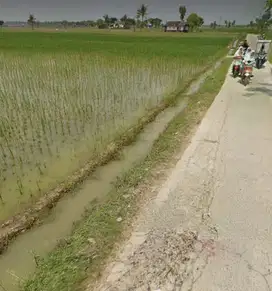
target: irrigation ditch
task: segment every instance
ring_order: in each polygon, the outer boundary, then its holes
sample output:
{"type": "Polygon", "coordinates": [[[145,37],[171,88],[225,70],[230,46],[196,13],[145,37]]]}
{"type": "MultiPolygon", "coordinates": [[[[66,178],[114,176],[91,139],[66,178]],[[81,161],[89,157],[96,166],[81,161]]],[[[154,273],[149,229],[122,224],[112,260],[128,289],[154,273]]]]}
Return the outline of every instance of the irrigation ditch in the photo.
{"type": "Polygon", "coordinates": [[[74,226],[74,222],[79,220],[84,213],[85,208],[90,202],[105,197],[118,177],[146,158],[154,143],[167,127],[171,120],[186,108],[190,95],[195,94],[208,76],[219,67],[223,59],[221,59],[198,74],[195,79],[184,85],[181,91],[167,99],[163,104],[141,120],[137,127],[131,129],[125,136],[109,146],[106,152],[97,159],[86,164],[84,168],[79,171],[56,189],[44,196],[33,206],[26,211],[5,222],[1,225],[0,242],[0,283],[7,291],[17,291],[19,283],[36,270],[36,254],[42,257],[52,250],[62,238],[70,234],[74,226]],[[76,189],[77,194],[64,195],[76,189]],[[178,98],[181,94],[184,98],[178,98]],[[182,95],[184,91],[188,93],[182,95]]]}
{"type": "MultiPolygon", "coordinates": [[[[194,93],[192,88],[197,88],[198,79],[204,78],[211,69],[211,65],[208,65],[202,70],[191,80],[182,86],[179,91],[169,97],[158,107],[153,110],[146,116],[140,119],[137,125],[126,132],[122,136],[118,136],[115,141],[108,145],[107,149],[99,156],[95,159],[87,162],[84,167],[80,169],[72,175],[67,178],[67,180],[60,184],[53,190],[41,196],[36,203],[34,203],[11,218],[1,223],[0,228],[0,254],[2,254],[16,237],[25,232],[42,223],[46,217],[50,214],[57,204],[59,200],[74,190],[96,171],[96,169],[108,164],[108,162],[118,158],[123,148],[129,145],[136,140],[138,136],[148,124],[152,123],[157,124],[162,115],[169,114],[168,111],[174,111],[169,115],[174,116],[176,112],[181,110],[176,104],[179,95],[186,91],[194,93]]],[[[166,125],[169,121],[165,121],[166,125]]],[[[155,141],[156,136],[154,138],[155,141]]]]}

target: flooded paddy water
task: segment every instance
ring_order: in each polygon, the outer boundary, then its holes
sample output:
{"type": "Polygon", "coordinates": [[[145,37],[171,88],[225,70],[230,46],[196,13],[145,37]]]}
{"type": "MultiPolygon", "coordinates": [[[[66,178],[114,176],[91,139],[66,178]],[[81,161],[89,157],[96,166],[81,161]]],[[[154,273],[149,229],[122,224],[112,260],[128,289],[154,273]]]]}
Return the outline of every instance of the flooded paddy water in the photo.
{"type": "MultiPolygon", "coordinates": [[[[88,180],[87,180],[77,189],[75,194],[68,195],[59,201],[48,217],[44,220],[42,225],[36,227],[19,236],[9,247],[5,253],[0,256],[0,282],[3,289],[9,291],[18,291],[20,281],[25,279],[35,271],[36,264],[34,257],[39,256],[43,257],[55,247],[59,240],[69,235],[72,230],[74,223],[79,220],[82,216],[86,207],[95,199],[103,198],[110,190],[113,184],[118,177],[145,158],[151,150],[153,144],[159,136],[165,129],[171,120],[186,107],[189,96],[180,100],[178,104],[174,107],[170,107],[159,114],[153,122],[147,125],[134,143],[124,148],[118,160],[112,161],[106,165],[98,168],[88,180]]],[[[189,89],[187,95],[195,93],[208,75],[212,73],[213,69],[200,76],[199,80],[193,83],[189,89]]],[[[219,66],[221,62],[217,62],[215,67],[219,66]]]]}

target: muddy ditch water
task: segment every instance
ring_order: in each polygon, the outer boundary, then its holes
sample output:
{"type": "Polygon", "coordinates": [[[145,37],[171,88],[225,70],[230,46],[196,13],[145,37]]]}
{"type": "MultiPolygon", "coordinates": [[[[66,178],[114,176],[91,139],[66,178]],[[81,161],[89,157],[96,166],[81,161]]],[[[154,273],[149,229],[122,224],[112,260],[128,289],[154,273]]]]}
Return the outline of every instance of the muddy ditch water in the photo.
{"type": "Polygon", "coordinates": [[[90,178],[83,183],[77,190],[75,194],[68,195],[59,201],[49,216],[44,220],[42,225],[34,228],[19,236],[15,241],[11,243],[7,251],[0,256],[0,289],[11,291],[18,291],[20,281],[25,279],[35,271],[36,263],[35,265],[34,254],[38,256],[44,256],[54,248],[60,239],[69,235],[72,230],[74,222],[79,220],[84,212],[86,206],[96,198],[103,197],[110,191],[112,184],[123,172],[127,171],[137,163],[145,158],[150,151],[154,142],[165,129],[171,120],[186,107],[187,101],[190,95],[196,93],[201,85],[210,74],[220,65],[221,61],[218,61],[213,68],[201,76],[197,81],[192,84],[187,93],[187,97],[183,98],[175,107],[171,107],[161,112],[153,122],[148,124],[133,144],[124,148],[119,160],[113,161],[104,166],[97,169],[90,178]]]}

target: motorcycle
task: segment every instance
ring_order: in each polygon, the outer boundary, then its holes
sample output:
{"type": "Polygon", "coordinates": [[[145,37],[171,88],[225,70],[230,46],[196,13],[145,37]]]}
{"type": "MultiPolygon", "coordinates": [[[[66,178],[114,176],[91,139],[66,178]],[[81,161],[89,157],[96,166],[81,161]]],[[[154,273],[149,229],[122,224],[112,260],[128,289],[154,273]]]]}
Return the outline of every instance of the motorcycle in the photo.
{"type": "Polygon", "coordinates": [[[234,78],[238,77],[238,74],[239,76],[241,66],[242,58],[241,56],[237,57],[234,57],[234,62],[232,68],[232,74],[234,78]]]}
{"type": "Polygon", "coordinates": [[[262,55],[260,52],[256,58],[256,68],[258,69],[262,68],[264,64],[267,60],[266,58],[266,54],[262,53],[262,55]]]}
{"type": "Polygon", "coordinates": [[[249,63],[244,64],[244,67],[242,72],[241,73],[241,83],[245,86],[247,86],[250,82],[252,75],[253,77],[252,71],[253,73],[253,64],[252,64],[248,62],[249,63]]]}

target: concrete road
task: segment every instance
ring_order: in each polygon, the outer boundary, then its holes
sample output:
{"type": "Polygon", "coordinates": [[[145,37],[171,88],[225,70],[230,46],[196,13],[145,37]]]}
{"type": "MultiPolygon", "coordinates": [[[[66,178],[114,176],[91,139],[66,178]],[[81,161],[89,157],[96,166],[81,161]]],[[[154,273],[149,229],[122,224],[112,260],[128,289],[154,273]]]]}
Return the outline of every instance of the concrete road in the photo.
{"type": "Polygon", "coordinates": [[[272,291],[272,78],[269,67],[256,71],[252,83],[246,88],[228,76],[222,90],[207,113],[191,143],[163,186],[158,192],[157,196],[143,210],[130,239],[123,247],[115,261],[108,266],[101,284],[98,284],[95,290],[146,290],[219,291],[272,291]]]}

